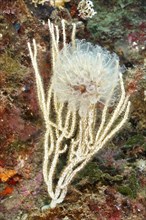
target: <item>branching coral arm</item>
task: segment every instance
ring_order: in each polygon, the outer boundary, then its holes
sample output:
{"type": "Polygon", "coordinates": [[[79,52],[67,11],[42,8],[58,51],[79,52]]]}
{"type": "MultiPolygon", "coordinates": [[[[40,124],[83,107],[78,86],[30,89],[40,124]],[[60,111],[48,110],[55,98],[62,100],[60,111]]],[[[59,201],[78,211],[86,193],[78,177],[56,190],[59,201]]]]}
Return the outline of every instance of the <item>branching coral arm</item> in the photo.
{"type": "Polygon", "coordinates": [[[66,37],[65,24],[65,20],[63,20],[61,21],[62,25],[63,37],[63,45],[65,49],[66,46],[66,37]]]}
{"type": "Polygon", "coordinates": [[[98,131],[96,135],[95,142],[97,142],[100,136],[103,131],[105,125],[107,114],[108,109],[109,105],[109,103],[113,94],[114,90],[114,86],[113,88],[112,86],[111,91],[107,100],[104,107],[102,114],[102,118],[101,123],[99,127],[98,131]]]}
{"type": "Polygon", "coordinates": [[[75,39],[76,29],[76,25],[77,24],[73,23],[73,27],[71,39],[72,39],[72,46],[74,50],[75,48],[75,39]]]}
{"type": "Polygon", "coordinates": [[[111,118],[107,124],[105,128],[98,141],[99,142],[103,140],[107,134],[108,132],[111,128],[113,124],[116,120],[119,115],[119,113],[124,103],[125,99],[125,91],[123,82],[122,75],[123,74],[119,73],[120,80],[121,92],[121,97],[118,104],[113,113],[111,118]]]}
{"type": "Polygon", "coordinates": [[[46,112],[46,104],[44,88],[43,86],[42,79],[39,72],[37,61],[37,47],[35,39],[33,39],[33,45],[34,53],[31,47],[29,41],[28,43],[28,47],[32,63],[35,71],[35,75],[36,81],[37,90],[39,105],[43,113],[43,115],[46,123],[48,120],[48,118],[46,112]]]}
{"type": "Polygon", "coordinates": [[[128,104],[127,104],[125,112],[123,118],[119,124],[117,125],[116,126],[105,138],[105,140],[104,138],[100,145],[100,148],[98,150],[104,146],[116,133],[120,130],[127,120],[128,118],[130,109],[131,103],[132,102],[128,101],[128,104]]]}

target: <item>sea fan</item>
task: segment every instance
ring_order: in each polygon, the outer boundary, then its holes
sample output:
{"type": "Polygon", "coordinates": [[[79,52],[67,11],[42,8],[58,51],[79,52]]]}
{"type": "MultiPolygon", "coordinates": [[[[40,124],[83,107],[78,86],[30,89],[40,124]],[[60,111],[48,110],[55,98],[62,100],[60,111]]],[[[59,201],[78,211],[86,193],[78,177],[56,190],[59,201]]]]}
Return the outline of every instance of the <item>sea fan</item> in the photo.
{"type": "Polygon", "coordinates": [[[49,21],[48,23],[51,36],[52,70],[53,74],[49,86],[47,94],[46,94],[37,63],[37,46],[35,40],[33,40],[33,50],[28,42],[29,50],[33,66],[35,71],[36,83],[39,104],[42,111],[45,124],[44,148],[43,171],[44,180],[47,186],[48,193],[51,199],[50,207],[55,208],[57,204],[62,203],[67,193],[69,185],[79,171],[83,169],[98,151],[104,147],[107,143],[124,125],[128,118],[130,107],[129,94],[126,93],[119,63],[119,59],[117,55],[106,50],[99,46],[95,46],[83,40],[75,40],[76,25],[74,23],[71,37],[72,43],[66,44],[65,20],[62,21],[63,45],[63,50],[59,50],[59,27],[54,25],[49,21]],[[95,105],[99,102],[105,104],[100,115],[95,105]],[[62,158],[67,158],[59,174],[58,169],[62,158]],[[116,99],[116,104],[110,114],[108,108],[116,99]],[[102,119],[96,123],[99,116],[102,119]],[[118,91],[118,98],[115,90],[118,91]],[[77,116],[79,111],[80,117],[77,116]]]}

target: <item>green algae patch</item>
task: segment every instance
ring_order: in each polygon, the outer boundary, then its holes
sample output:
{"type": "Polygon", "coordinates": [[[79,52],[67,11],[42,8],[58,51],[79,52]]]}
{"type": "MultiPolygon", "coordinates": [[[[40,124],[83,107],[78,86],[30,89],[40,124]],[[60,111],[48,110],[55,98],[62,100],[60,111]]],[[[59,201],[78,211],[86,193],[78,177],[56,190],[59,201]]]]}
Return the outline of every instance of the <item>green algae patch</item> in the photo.
{"type": "Polygon", "coordinates": [[[145,140],[144,136],[142,134],[138,134],[136,135],[135,135],[129,138],[126,143],[124,147],[127,148],[131,148],[137,145],[141,145],[144,144],[145,140]]]}
{"type": "Polygon", "coordinates": [[[126,183],[122,185],[117,187],[118,191],[122,194],[131,198],[134,199],[137,197],[137,194],[139,190],[139,184],[137,176],[136,178],[136,174],[137,173],[133,172],[132,173],[129,178],[128,177],[127,183],[126,183]]]}

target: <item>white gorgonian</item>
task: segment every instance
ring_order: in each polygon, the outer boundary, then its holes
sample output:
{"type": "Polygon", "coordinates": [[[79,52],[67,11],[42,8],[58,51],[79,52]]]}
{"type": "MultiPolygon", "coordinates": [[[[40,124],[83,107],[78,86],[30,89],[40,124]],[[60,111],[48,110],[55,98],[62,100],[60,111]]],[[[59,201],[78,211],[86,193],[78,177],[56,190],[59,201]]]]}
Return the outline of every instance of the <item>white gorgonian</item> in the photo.
{"type": "Polygon", "coordinates": [[[37,44],[33,38],[33,49],[29,42],[28,45],[31,59],[35,72],[36,85],[39,105],[42,113],[45,124],[44,145],[43,170],[43,175],[47,188],[50,199],[51,197],[50,207],[53,208],[58,204],[63,202],[67,193],[69,185],[75,177],[88,163],[98,151],[104,147],[107,143],[124,125],[128,118],[130,107],[129,94],[126,94],[124,83],[119,64],[119,59],[116,54],[111,54],[106,50],[98,46],[93,45],[84,41],[75,40],[76,25],[74,23],[71,35],[72,43],[67,45],[66,41],[65,21],[62,19],[63,48],[60,52],[59,45],[60,29],[49,21],[48,23],[51,37],[52,77],[52,81],[48,86],[48,90],[46,94],[43,82],[38,66],[37,59],[37,44]],[[102,102],[104,106],[101,112],[97,111],[96,106],[96,102],[102,102]],[[108,108],[113,102],[116,97],[116,104],[110,113],[108,108]],[[60,161],[65,160],[60,168],[60,161]],[[118,98],[115,90],[118,91],[118,98]],[[78,117],[78,110],[81,117],[78,117]],[[58,167],[61,169],[58,173],[58,167]],[[99,116],[100,118],[97,123],[99,116]]]}
{"type": "MultiPolygon", "coordinates": [[[[90,43],[83,40],[76,40],[75,43],[76,46],[74,47],[70,44],[66,45],[59,53],[56,60],[54,68],[54,74],[52,78],[52,85],[55,92],[60,102],[67,102],[71,110],[74,109],[79,110],[80,116],[85,116],[88,111],[92,105],[99,102],[104,104],[109,96],[112,89],[116,88],[119,78],[119,73],[121,72],[121,68],[119,65],[119,58],[115,53],[111,54],[110,52],[103,48],[97,45],[95,46],[90,43]]],[[[115,95],[111,98],[110,105],[115,99],[116,93],[112,93],[115,95]]]]}

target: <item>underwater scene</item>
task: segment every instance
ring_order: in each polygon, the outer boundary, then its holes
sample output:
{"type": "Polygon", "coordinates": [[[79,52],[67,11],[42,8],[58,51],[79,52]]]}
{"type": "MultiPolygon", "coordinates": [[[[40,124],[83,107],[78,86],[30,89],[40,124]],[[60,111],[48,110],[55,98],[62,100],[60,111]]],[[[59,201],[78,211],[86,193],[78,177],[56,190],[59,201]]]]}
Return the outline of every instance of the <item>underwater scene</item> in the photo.
{"type": "Polygon", "coordinates": [[[10,0],[0,0],[0,220],[146,220],[146,215],[146,0],[140,0],[10,0]]]}

